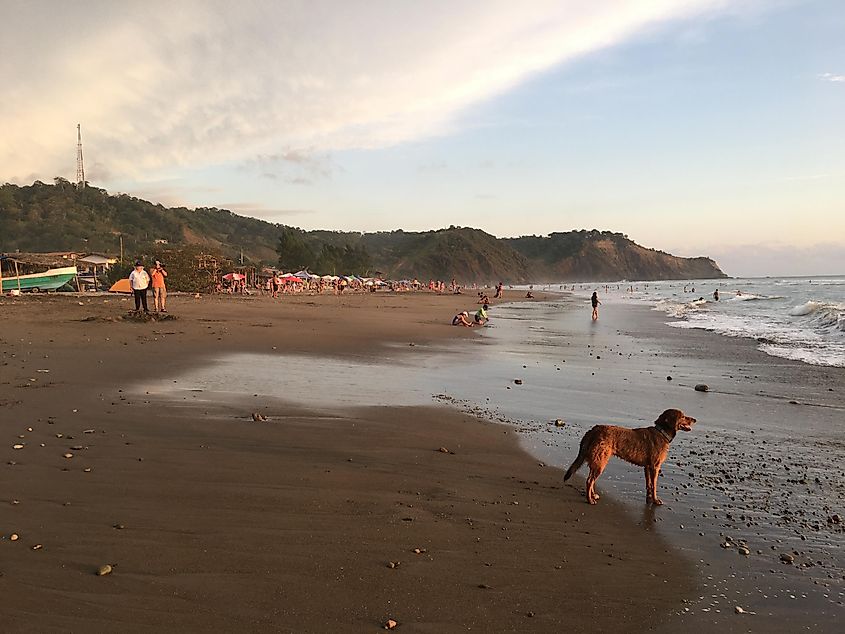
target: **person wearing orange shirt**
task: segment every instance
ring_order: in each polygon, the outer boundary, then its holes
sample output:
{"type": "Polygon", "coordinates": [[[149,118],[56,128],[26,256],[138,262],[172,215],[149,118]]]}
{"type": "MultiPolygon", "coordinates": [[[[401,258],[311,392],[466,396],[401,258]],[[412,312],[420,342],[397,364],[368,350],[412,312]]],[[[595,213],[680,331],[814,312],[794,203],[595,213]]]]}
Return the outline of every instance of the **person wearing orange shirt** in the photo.
{"type": "Polygon", "coordinates": [[[165,280],[167,273],[160,261],[156,261],[155,266],[151,272],[151,277],[155,311],[167,312],[165,303],[167,294],[165,280]]]}

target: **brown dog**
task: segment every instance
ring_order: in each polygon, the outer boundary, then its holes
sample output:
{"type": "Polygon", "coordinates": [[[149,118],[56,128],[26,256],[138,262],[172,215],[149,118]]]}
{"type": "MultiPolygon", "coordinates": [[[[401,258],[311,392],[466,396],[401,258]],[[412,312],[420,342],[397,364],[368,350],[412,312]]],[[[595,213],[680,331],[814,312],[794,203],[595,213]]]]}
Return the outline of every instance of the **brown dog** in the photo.
{"type": "Polygon", "coordinates": [[[581,440],[579,454],[564,476],[564,481],[568,480],[586,460],[591,470],[586,481],[586,496],[590,504],[596,504],[599,497],[594,488],[595,482],[605,468],[610,458],[615,455],[630,463],[644,467],[646,486],[647,503],[662,504],[656,493],[658,474],[668,454],[670,444],[678,430],[691,431],[691,426],[696,420],[683,414],[679,409],[666,409],[651,427],[632,429],[608,425],[597,425],[588,431],[581,440]]]}

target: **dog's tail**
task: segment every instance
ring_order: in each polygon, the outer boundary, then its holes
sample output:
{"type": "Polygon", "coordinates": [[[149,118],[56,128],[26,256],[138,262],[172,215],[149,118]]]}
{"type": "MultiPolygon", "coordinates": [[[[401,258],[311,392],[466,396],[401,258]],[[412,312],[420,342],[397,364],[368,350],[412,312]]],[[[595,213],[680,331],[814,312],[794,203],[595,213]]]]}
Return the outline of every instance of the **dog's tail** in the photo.
{"type": "Polygon", "coordinates": [[[583,464],[586,458],[587,452],[587,448],[589,444],[588,439],[591,435],[592,430],[589,430],[584,436],[581,441],[578,455],[567,471],[564,477],[564,481],[569,480],[583,464]]]}

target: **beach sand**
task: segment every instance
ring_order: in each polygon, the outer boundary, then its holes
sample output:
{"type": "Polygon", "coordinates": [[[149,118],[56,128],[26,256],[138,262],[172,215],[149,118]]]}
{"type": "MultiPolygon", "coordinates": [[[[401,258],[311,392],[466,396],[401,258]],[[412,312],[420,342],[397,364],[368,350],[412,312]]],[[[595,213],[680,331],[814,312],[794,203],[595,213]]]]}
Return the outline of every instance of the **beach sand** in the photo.
{"type": "MultiPolygon", "coordinates": [[[[176,320],[147,323],[121,321],[130,304],[119,297],[32,296],[0,299],[0,509],[0,588],[4,631],[376,631],[393,618],[401,631],[648,631],[659,627],[701,589],[692,561],[655,532],[642,530],[623,506],[607,495],[596,508],[585,504],[579,487],[563,486],[561,470],[542,465],[521,447],[514,429],[442,407],[341,407],[331,413],[254,394],[246,384],[227,402],[164,402],[137,392],[147,381],[201,367],[217,354],[241,352],[378,359],[386,345],[411,356],[450,339],[478,339],[478,332],[446,326],[456,310],[473,302],[468,296],[381,295],[288,297],[276,302],[259,298],[170,296],[168,304],[176,320]],[[252,421],[254,411],[265,413],[269,421],[252,421]],[[112,574],[95,574],[108,563],[112,574]]],[[[278,375],[278,396],[284,397],[286,380],[278,375]]]]}

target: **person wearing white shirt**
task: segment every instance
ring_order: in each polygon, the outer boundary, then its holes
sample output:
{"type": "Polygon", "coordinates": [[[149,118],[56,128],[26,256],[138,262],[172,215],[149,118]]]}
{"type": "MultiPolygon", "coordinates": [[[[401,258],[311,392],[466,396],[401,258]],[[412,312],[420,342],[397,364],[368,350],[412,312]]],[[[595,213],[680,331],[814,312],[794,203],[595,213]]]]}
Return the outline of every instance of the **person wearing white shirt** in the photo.
{"type": "Polygon", "coordinates": [[[147,289],[149,288],[151,280],[149,275],[144,269],[143,263],[140,260],[135,262],[135,269],[130,273],[129,277],[130,285],[133,291],[135,300],[135,311],[139,311],[142,305],[145,313],[148,313],[147,294],[147,289]]]}

